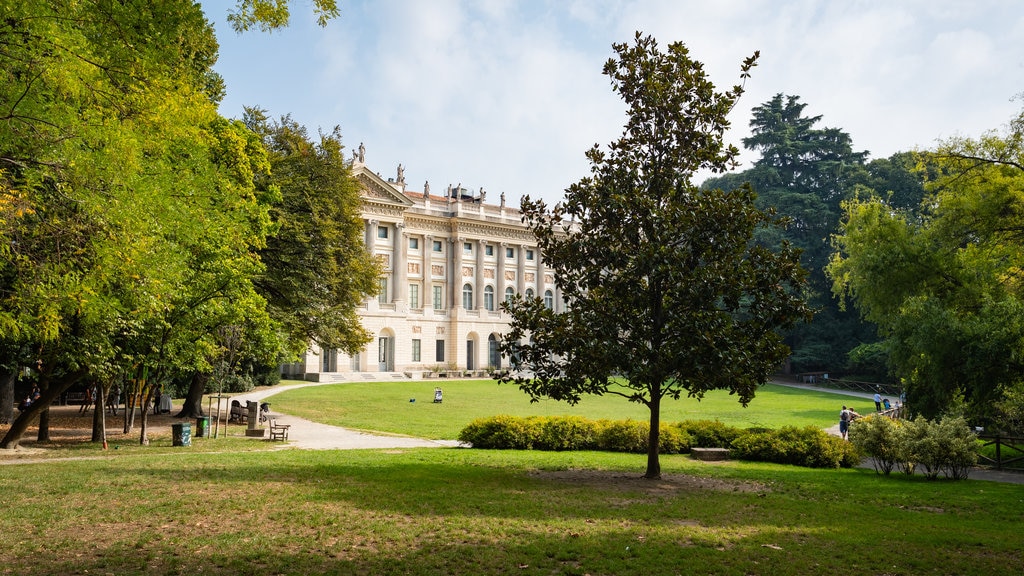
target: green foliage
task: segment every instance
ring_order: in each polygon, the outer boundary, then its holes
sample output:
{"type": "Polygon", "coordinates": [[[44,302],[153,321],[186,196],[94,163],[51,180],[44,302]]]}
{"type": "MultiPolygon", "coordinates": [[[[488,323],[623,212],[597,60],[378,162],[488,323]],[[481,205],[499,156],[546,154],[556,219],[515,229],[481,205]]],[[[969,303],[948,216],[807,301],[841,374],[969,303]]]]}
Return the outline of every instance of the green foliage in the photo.
{"type": "Polygon", "coordinates": [[[839,438],[828,434],[819,428],[811,427],[800,428],[788,426],[775,431],[749,432],[738,437],[731,443],[731,455],[739,459],[787,464],[815,468],[828,468],[851,467],[859,463],[858,455],[851,444],[839,438]]]}
{"type": "Polygon", "coordinates": [[[477,419],[470,423],[459,433],[458,440],[482,449],[514,449],[525,450],[532,449],[537,437],[537,429],[533,424],[536,420],[529,418],[523,418],[505,415],[498,415],[493,417],[477,419]]]}
{"type": "Polygon", "coordinates": [[[856,374],[869,379],[874,382],[885,382],[888,378],[888,360],[889,356],[886,343],[881,342],[860,344],[849,351],[846,366],[847,374],[856,374]]]}
{"type": "Polygon", "coordinates": [[[763,209],[772,209],[789,220],[786,228],[760,228],[756,233],[756,240],[764,246],[777,247],[788,242],[801,251],[801,265],[808,270],[808,301],[817,312],[811,322],[798,325],[787,331],[786,340],[793,350],[790,363],[796,372],[822,370],[837,373],[845,366],[847,353],[858,344],[876,339],[874,326],[842,309],[831,295],[825,270],[830,254],[829,237],[837,231],[841,213],[840,202],[860,187],[878,187],[883,194],[893,186],[899,186],[902,195],[912,195],[915,182],[918,200],[924,194],[920,182],[904,176],[910,173],[907,164],[898,160],[899,156],[865,165],[866,152],[854,152],[850,135],[839,129],[817,127],[822,116],[804,117],[806,105],[796,96],[777,95],[755,108],[750,122],[751,136],[743,140],[744,147],[762,154],[753,167],[743,172],[705,181],[704,188],[736,186],[748,181],[757,193],[757,206],[763,209]]]}
{"type": "Polygon", "coordinates": [[[961,397],[971,421],[987,427],[998,426],[996,407],[1005,392],[1020,383],[1024,357],[1024,285],[1019,271],[1024,268],[1020,231],[1024,221],[1024,151],[1021,115],[1006,134],[986,134],[980,140],[954,139],[921,156],[921,173],[929,176],[929,196],[914,211],[894,209],[886,200],[875,195],[846,201],[841,232],[834,240],[838,249],[829,267],[835,294],[850,298],[865,318],[876,323],[886,338],[892,370],[906,385],[909,407],[930,419],[945,413],[961,397]]]}
{"type": "Polygon", "coordinates": [[[729,448],[732,443],[742,432],[739,428],[727,425],[717,420],[685,420],[675,424],[679,429],[691,438],[692,446],[706,448],[729,448]]]}
{"type": "MultiPolygon", "coordinates": [[[[0,109],[0,187],[0,335],[6,349],[25,352],[12,362],[38,369],[41,386],[56,393],[84,377],[106,380],[149,370],[150,383],[193,370],[208,370],[221,353],[216,329],[229,325],[243,326],[249,339],[243,354],[253,362],[277,358],[280,344],[262,298],[253,289],[252,278],[263,271],[257,254],[270,230],[269,197],[254,190],[254,176],[267,171],[267,157],[259,140],[241,124],[217,116],[221,85],[211,67],[216,59],[217,41],[198,4],[165,0],[113,2],[5,2],[0,32],[0,109]]],[[[36,414],[30,409],[1,442],[9,448],[36,414]]]]}
{"type": "MultiPolygon", "coordinates": [[[[236,32],[241,33],[257,27],[264,32],[269,32],[287,27],[290,20],[289,0],[237,0],[235,9],[229,12],[227,20],[236,32]]],[[[319,26],[326,26],[328,21],[339,16],[340,12],[336,0],[313,0],[312,7],[319,26]]]]}
{"type": "Polygon", "coordinates": [[[1004,434],[1015,436],[1024,436],[1024,382],[1007,387],[1004,391],[1002,399],[994,404],[994,420],[997,424],[996,429],[1004,434]]]}
{"type": "MultiPolygon", "coordinates": [[[[805,277],[796,251],[786,244],[774,251],[751,243],[756,228],[777,226],[774,216],[756,209],[751,188],[702,190],[691,181],[698,170],[721,172],[734,165],[739,151],[723,142],[728,113],[743,92],[742,85],[719,93],[682,43],[672,43],[663,52],[653,38],[637,34],[633,45],[615,44],[616,57],[608,61],[603,70],[627,105],[629,118],[622,137],[603,150],[597,145],[587,152],[592,174],[567,188],[566,201],[549,210],[544,202],[525,198],[521,206],[524,220],[536,236],[544,264],[554,273],[555,281],[570,306],[564,313],[548,310],[540,299],[517,299],[503,305],[513,320],[501,343],[502,354],[516,361],[501,381],[516,384],[530,396],[578,403],[584,394],[616,395],[649,407],[652,423],[658,423],[662,400],[701,396],[711,390],[728,389],[745,405],[789,352],[778,333],[809,316],[801,292],[805,277]]],[[[658,477],[658,443],[649,443],[647,477],[658,477]]],[[[742,63],[740,77],[745,79],[756,62],[756,54],[742,63]]]]}
{"type": "Polygon", "coordinates": [[[267,301],[270,314],[288,336],[290,357],[299,356],[313,341],[325,348],[337,348],[355,355],[372,337],[363,327],[356,307],[376,291],[380,267],[376,259],[366,251],[362,237],[360,188],[343,156],[339,128],[328,134],[321,133],[317,142],[312,141],[305,129],[286,115],[276,122],[269,121],[261,109],[248,108],[245,115],[245,124],[256,133],[269,153],[269,173],[260,174],[256,187],[264,193],[281,199],[270,211],[275,231],[259,254],[266,271],[255,279],[257,290],[267,301]]]}
{"type": "Polygon", "coordinates": [[[872,459],[876,471],[886,475],[890,474],[895,466],[901,454],[898,431],[899,423],[885,416],[871,415],[866,417],[855,420],[850,424],[849,439],[858,451],[872,459]]]}
{"type": "MultiPolygon", "coordinates": [[[[859,463],[859,456],[852,445],[815,427],[784,427],[778,430],[759,430],[745,431],[710,421],[684,421],[676,423],[663,423],[659,437],[659,452],[665,454],[688,453],[692,446],[730,448],[733,456],[740,459],[821,468],[851,467],[859,463]],[[697,443],[690,434],[691,430],[702,433],[706,444],[697,443]]],[[[579,417],[515,417],[502,415],[473,421],[460,432],[459,440],[470,444],[475,448],[496,449],[573,450],[599,450],[615,452],[644,453],[648,451],[649,423],[629,419],[592,421],[579,417]]]]}
{"type": "Polygon", "coordinates": [[[950,479],[966,479],[970,469],[977,463],[978,453],[976,438],[962,417],[944,417],[936,422],[919,417],[911,421],[895,421],[883,416],[874,415],[855,421],[851,426],[849,437],[851,442],[867,456],[874,459],[876,471],[888,475],[896,465],[903,473],[910,474],[920,468],[928,479],[935,479],[940,472],[950,479]]]}
{"type": "Polygon", "coordinates": [[[534,448],[540,450],[560,451],[565,450],[587,450],[595,448],[598,444],[599,424],[578,416],[567,416],[563,417],[556,417],[536,418],[531,421],[540,428],[534,448]]]}

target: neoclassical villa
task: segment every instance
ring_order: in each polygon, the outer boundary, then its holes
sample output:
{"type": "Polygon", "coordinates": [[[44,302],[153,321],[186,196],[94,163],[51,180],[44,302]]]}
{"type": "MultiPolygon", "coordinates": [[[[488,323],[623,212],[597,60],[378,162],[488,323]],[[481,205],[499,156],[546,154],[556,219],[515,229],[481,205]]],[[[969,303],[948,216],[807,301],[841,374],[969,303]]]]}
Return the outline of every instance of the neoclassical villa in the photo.
{"type": "Polygon", "coordinates": [[[541,296],[549,307],[563,306],[550,271],[545,271],[532,233],[521,223],[519,210],[507,207],[503,193],[498,205],[485,203],[485,191],[471,192],[460,185],[448,188],[442,195],[431,194],[428,182],[421,193],[407,189],[403,167],[399,164],[396,178],[383,179],[366,166],[363,145],[353,159],[353,173],[362,187],[362,214],[365,225],[365,245],[382,263],[386,273],[380,279],[380,295],[361,304],[362,325],[376,337],[362,352],[354,356],[312,345],[301,362],[281,366],[284,377],[321,381],[334,381],[381,377],[402,378],[449,369],[480,372],[506,364],[496,348],[499,337],[508,327],[509,317],[499,310],[501,301],[517,293],[541,296]]]}

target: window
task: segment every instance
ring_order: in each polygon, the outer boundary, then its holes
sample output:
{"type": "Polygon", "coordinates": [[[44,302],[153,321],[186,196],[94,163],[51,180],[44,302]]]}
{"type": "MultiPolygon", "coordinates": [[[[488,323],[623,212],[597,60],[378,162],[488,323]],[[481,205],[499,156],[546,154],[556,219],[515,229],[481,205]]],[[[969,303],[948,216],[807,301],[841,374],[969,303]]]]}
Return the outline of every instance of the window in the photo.
{"type": "Polygon", "coordinates": [[[511,247],[507,247],[506,250],[506,258],[510,259],[514,259],[515,255],[515,249],[511,247]]]}
{"type": "Polygon", "coordinates": [[[432,288],[432,305],[434,310],[443,310],[442,287],[439,285],[434,285],[432,288]]]}
{"type": "Polygon", "coordinates": [[[463,302],[463,308],[467,310],[473,310],[473,287],[468,283],[463,286],[462,292],[463,302]]]}
{"type": "Polygon", "coordinates": [[[544,293],[544,306],[549,310],[553,310],[553,292],[550,290],[546,290],[544,293]]]}
{"type": "Polygon", "coordinates": [[[412,339],[412,362],[421,362],[421,339],[412,339]]]}
{"type": "Polygon", "coordinates": [[[388,282],[387,278],[379,278],[378,281],[379,292],[378,295],[378,301],[380,304],[384,304],[388,302],[388,282]]]}
{"type": "Polygon", "coordinates": [[[440,340],[436,340],[435,361],[438,362],[444,362],[445,341],[442,339],[438,339],[440,340]]]}
{"type": "Polygon", "coordinates": [[[527,248],[526,253],[526,260],[530,261],[534,260],[534,251],[527,248]]]}
{"type": "Polygon", "coordinates": [[[438,253],[442,252],[442,242],[439,240],[435,240],[434,239],[432,248],[433,252],[437,252],[438,253]]]}
{"type": "Polygon", "coordinates": [[[489,256],[494,256],[494,246],[492,245],[486,245],[485,248],[485,255],[491,257],[489,256]]]}
{"type": "Polygon", "coordinates": [[[420,309],[419,284],[409,284],[409,304],[410,308],[415,309],[420,309]]]}
{"type": "Polygon", "coordinates": [[[534,291],[532,288],[528,288],[525,293],[525,297],[529,299],[534,297],[534,291]]]}
{"type": "Polygon", "coordinates": [[[473,253],[472,252],[472,243],[469,242],[465,242],[463,246],[464,253],[469,254],[473,253]]]}
{"type": "Polygon", "coordinates": [[[381,239],[387,239],[389,236],[389,230],[387,226],[378,226],[377,231],[377,237],[381,239]]]}
{"type": "Polygon", "coordinates": [[[494,288],[491,286],[486,286],[484,289],[484,306],[486,310],[490,311],[494,311],[495,307],[494,294],[494,288]]]}
{"type": "Polygon", "coordinates": [[[515,293],[513,288],[511,287],[507,287],[505,291],[505,302],[507,303],[511,303],[515,293]]]}
{"type": "Polygon", "coordinates": [[[418,250],[419,248],[419,239],[417,238],[410,238],[409,241],[409,249],[414,250],[418,250]]]}

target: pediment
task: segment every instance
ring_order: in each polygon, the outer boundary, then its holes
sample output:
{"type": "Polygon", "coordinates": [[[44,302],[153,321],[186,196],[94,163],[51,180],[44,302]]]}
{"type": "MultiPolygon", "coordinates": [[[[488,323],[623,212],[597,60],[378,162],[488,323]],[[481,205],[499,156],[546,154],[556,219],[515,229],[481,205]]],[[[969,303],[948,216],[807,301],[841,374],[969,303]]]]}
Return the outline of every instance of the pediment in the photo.
{"type": "Polygon", "coordinates": [[[353,175],[361,185],[361,195],[363,199],[375,203],[406,207],[412,206],[413,202],[404,195],[394,184],[383,179],[364,165],[357,165],[352,168],[353,175]]]}

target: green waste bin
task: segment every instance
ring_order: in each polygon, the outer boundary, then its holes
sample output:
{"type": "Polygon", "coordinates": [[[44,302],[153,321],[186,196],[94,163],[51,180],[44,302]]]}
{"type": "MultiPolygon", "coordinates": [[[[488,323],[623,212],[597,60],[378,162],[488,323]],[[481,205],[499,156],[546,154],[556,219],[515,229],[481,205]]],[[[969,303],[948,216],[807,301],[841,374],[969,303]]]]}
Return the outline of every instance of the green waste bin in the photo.
{"type": "Polygon", "coordinates": [[[187,422],[184,423],[172,424],[172,446],[191,446],[191,425],[187,422]]]}
{"type": "Polygon", "coordinates": [[[207,438],[211,436],[210,423],[210,417],[206,416],[198,417],[196,421],[196,430],[195,437],[200,438],[207,438]]]}

